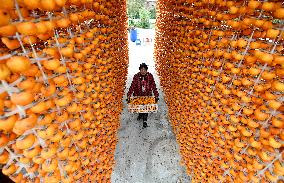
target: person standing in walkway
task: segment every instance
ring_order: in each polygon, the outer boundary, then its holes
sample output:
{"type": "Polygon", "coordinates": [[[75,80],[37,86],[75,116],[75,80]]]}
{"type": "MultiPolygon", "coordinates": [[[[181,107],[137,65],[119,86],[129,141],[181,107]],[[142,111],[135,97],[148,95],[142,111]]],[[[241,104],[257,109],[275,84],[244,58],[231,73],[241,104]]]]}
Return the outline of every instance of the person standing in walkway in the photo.
{"type": "MultiPolygon", "coordinates": [[[[157,90],[153,75],[151,73],[147,72],[148,68],[148,67],[145,63],[141,63],[139,67],[140,72],[134,75],[133,80],[131,84],[130,88],[127,94],[127,102],[129,101],[132,94],[134,95],[132,96],[153,96],[153,94],[154,94],[156,102],[159,100],[159,94],[157,90]]],[[[139,113],[137,120],[143,119],[143,128],[146,128],[147,126],[147,122],[148,113],[139,113]]]]}

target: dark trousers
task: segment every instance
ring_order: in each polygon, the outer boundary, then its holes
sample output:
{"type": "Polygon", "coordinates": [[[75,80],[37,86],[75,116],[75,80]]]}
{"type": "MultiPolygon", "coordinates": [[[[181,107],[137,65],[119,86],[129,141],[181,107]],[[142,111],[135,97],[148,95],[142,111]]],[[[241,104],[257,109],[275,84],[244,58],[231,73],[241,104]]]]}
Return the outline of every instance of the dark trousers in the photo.
{"type": "Polygon", "coordinates": [[[148,115],[148,113],[139,113],[140,118],[144,121],[147,121],[148,115]]]}

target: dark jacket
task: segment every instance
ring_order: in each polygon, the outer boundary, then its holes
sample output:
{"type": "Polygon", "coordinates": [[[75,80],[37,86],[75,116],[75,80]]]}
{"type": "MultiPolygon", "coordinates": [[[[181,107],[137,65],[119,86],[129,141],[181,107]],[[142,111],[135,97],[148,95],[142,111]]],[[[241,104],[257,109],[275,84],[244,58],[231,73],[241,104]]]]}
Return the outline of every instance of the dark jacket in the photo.
{"type": "Polygon", "coordinates": [[[135,74],[129,90],[127,94],[127,97],[130,97],[133,93],[133,96],[152,96],[152,92],[157,99],[159,95],[159,94],[157,90],[155,82],[152,74],[148,72],[147,72],[145,76],[146,85],[144,93],[142,90],[142,78],[143,76],[139,73],[135,74]]]}

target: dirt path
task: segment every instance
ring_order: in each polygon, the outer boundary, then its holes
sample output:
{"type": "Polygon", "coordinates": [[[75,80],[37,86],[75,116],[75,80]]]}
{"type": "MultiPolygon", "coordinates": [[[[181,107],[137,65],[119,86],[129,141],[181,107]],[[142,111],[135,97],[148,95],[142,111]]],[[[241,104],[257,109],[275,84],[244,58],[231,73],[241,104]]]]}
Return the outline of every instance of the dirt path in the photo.
{"type": "Polygon", "coordinates": [[[130,46],[130,58],[127,88],[127,92],[133,76],[138,70],[139,64],[143,61],[149,65],[149,72],[153,73],[160,94],[159,109],[158,113],[149,115],[148,120],[148,128],[142,130],[142,121],[136,121],[137,114],[132,114],[127,111],[127,106],[125,102],[126,95],[124,98],[124,109],[121,116],[121,126],[118,134],[119,140],[116,149],[115,157],[116,163],[112,176],[112,182],[115,183],[185,183],[190,182],[189,178],[186,175],[184,168],[179,165],[180,157],[178,147],[175,137],[168,120],[167,113],[167,108],[160,88],[159,81],[154,69],[153,52],[153,45],[147,46],[136,46],[132,43],[130,46]]]}

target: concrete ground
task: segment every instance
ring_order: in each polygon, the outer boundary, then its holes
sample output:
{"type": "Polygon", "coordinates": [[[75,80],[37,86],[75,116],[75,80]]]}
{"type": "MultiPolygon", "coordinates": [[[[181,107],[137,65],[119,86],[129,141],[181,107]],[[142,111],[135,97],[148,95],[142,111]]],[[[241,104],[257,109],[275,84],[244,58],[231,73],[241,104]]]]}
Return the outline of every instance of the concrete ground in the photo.
{"type": "MultiPolygon", "coordinates": [[[[134,74],[138,72],[139,63],[145,62],[149,67],[149,71],[154,75],[157,87],[160,93],[159,108],[158,112],[149,114],[148,121],[148,127],[142,130],[142,121],[136,121],[137,115],[127,112],[126,96],[124,96],[124,109],[121,116],[121,126],[118,133],[119,139],[116,149],[115,157],[116,163],[112,176],[112,183],[186,183],[190,182],[190,178],[186,175],[185,170],[180,164],[180,157],[178,145],[167,116],[167,107],[165,103],[159,82],[159,79],[155,70],[155,64],[153,58],[153,42],[149,45],[145,45],[137,46],[133,43],[129,41],[129,66],[126,94],[132,81],[134,74]]],[[[144,32],[140,32],[140,35],[148,36],[154,38],[154,30],[144,30],[144,32]]]]}

